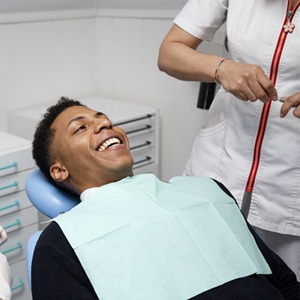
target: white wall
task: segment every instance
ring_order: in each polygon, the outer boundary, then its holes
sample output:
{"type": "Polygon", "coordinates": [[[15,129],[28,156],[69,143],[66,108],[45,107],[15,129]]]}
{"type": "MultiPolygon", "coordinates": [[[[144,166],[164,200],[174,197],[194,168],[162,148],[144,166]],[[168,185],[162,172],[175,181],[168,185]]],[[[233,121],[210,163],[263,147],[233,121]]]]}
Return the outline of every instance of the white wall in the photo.
{"type": "Polygon", "coordinates": [[[36,104],[41,102],[56,101],[62,94],[70,97],[85,94],[89,94],[95,91],[96,83],[95,75],[96,71],[95,42],[95,18],[85,18],[83,19],[72,19],[49,21],[17,23],[0,24],[0,38],[1,42],[0,61],[0,103],[1,107],[0,114],[0,130],[7,130],[7,112],[12,109],[36,104]]]}
{"type": "Polygon", "coordinates": [[[179,9],[185,4],[186,0],[117,0],[48,0],[0,0],[0,13],[11,13],[34,12],[40,11],[41,12],[48,11],[52,11],[73,9],[97,9],[95,8],[104,9],[149,9],[164,10],[179,9]]]}
{"type": "Polygon", "coordinates": [[[46,17],[42,18],[35,16],[39,21],[31,22],[27,16],[23,18],[19,16],[20,21],[14,23],[5,21],[0,26],[1,49],[0,54],[0,79],[1,83],[0,96],[0,130],[7,130],[7,112],[12,109],[51,101],[55,102],[62,95],[74,98],[92,95],[101,95],[123,101],[157,107],[161,117],[161,174],[163,179],[168,179],[172,176],[181,174],[189,154],[193,140],[202,122],[206,112],[196,108],[199,87],[199,83],[179,81],[159,71],[157,67],[157,58],[159,46],[163,38],[171,26],[175,12],[141,12],[99,11],[97,16],[87,15],[80,17],[80,13],[74,16],[46,17]]]}
{"type": "Polygon", "coordinates": [[[193,138],[198,130],[203,119],[204,112],[196,108],[199,84],[194,82],[183,82],[170,77],[159,71],[157,65],[158,49],[163,38],[171,26],[173,17],[165,18],[130,17],[125,15],[116,17],[98,16],[97,21],[97,69],[98,73],[97,80],[99,93],[129,102],[141,104],[158,108],[161,116],[161,175],[162,179],[168,179],[172,176],[181,174],[191,148],[193,138]]]}

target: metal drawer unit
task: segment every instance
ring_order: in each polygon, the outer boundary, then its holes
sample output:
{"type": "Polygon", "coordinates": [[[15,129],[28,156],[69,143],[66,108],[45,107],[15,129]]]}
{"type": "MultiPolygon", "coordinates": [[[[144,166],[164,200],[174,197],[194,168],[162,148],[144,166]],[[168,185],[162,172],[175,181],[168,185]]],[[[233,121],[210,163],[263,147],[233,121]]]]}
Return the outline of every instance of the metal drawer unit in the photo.
{"type": "Polygon", "coordinates": [[[114,123],[114,125],[122,128],[126,133],[129,139],[130,147],[131,151],[134,161],[134,169],[135,173],[140,173],[143,171],[140,168],[153,165],[157,161],[156,144],[156,115],[148,114],[142,117],[123,122],[118,122],[114,123]]]}
{"type": "MultiPolygon", "coordinates": [[[[93,109],[100,111],[108,115],[114,125],[116,125],[124,129],[128,136],[134,161],[134,173],[137,174],[151,172],[159,176],[160,167],[159,160],[159,120],[158,111],[153,108],[137,105],[109,99],[97,97],[88,97],[79,99],[82,103],[93,109]]],[[[36,125],[39,120],[51,103],[41,105],[23,108],[9,112],[8,121],[8,128],[9,132],[20,136],[27,139],[32,140],[36,125]]]]}
{"type": "Polygon", "coordinates": [[[26,273],[26,244],[29,236],[38,230],[38,215],[36,209],[33,208],[24,191],[26,177],[35,165],[32,158],[31,149],[31,142],[22,138],[6,133],[0,131],[0,137],[1,141],[0,148],[0,223],[4,228],[8,235],[8,241],[2,246],[0,250],[7,258],[12,270],[13,280],[12,288],[13,294],[12,300],[27,300],[31,299],[31,294],[26,273]]]}

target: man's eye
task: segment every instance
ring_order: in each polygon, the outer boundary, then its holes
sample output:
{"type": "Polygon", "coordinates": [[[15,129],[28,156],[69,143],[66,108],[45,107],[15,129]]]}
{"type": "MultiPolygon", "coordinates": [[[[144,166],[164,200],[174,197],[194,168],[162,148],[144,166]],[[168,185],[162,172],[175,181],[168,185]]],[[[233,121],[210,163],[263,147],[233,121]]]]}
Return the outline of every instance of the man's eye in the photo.
{"type": "Polygon", "coordinates": [[[81,126],[80,126],[73,132],[76,133],[77,133],[85,129],[85,126],[83,125],[81,126]]]}

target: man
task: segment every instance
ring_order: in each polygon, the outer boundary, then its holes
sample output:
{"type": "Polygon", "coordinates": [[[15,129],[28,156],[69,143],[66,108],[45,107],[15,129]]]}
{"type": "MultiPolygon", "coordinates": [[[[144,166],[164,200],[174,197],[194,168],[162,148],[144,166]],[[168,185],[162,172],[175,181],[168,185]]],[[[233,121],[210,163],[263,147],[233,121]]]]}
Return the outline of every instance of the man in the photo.
{"type": "Polygon", "coordinates": [[[32,267],[32,283],[33,299],[114,299],[134,299],[177,300],[194,299],[299,299],[299,286],[294,274],[277,255],[270,251],[248,226],[230,193],[219,183],[207,178],[177,177],[168,182],[162,182],[151,174],[133,176],[132,167],[133,163],[126,135],[122,129],[114,127],[106,115],[83,106],[80,102],[63,98],[55,105],[50,107],[37,127],[33,143],[33,156],[43,173],[56,185],[73,193],[79,194],[82,202],[70,211],[59,216],[45,229],[36,246],[32,267]]]}

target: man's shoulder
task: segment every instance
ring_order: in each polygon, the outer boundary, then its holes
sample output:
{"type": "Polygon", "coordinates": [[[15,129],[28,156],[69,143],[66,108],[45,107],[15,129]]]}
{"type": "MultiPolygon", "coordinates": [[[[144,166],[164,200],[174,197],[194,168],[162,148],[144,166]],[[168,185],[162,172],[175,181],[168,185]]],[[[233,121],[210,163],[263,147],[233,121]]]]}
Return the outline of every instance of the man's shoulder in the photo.
{"type": "Polygon", "coordinates": [[[37,242],[37,246],[40,246],[44,244],[49,244],[54,245],[52,246],[58,245],[63,242],[66,241],[66,238],[63,232],[59,226],[55,221],[52,221],[41,233],[41,234],[37,242]]]}

